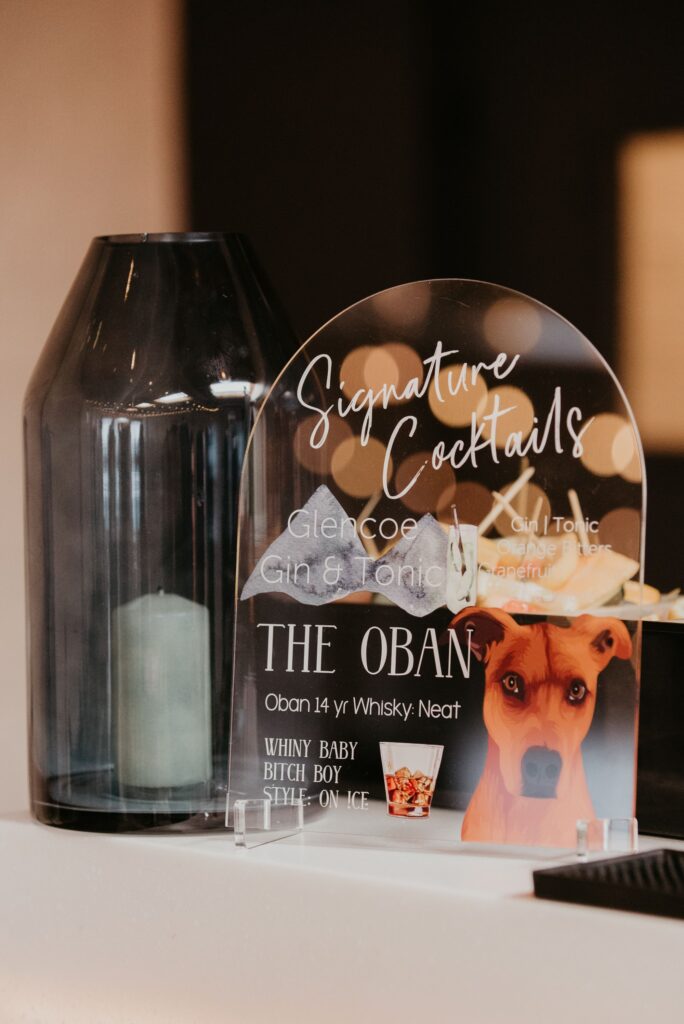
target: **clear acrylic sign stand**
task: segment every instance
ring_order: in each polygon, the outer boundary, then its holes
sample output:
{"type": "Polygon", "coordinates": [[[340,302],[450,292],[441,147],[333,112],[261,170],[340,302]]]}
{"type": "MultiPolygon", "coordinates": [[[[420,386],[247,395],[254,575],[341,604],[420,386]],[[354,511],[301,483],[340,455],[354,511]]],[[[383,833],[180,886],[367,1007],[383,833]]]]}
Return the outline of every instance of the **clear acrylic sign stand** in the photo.
{"type": "MultiPolygon", "coordinates": [[[[305,800],[297,799],[289,803],[276,803],[267,797],[249,800],[235,800],[230,813],[226,812],[226,826],[233,829],[236,847],[249,849],[285,839],[299,837],[305,832],[304,817],[305,800]]],[[[634,853],[638,851],[638,823],[636,818],[579,819],[576,823],[576,839],[575,854],[578,860],[583,861],[617,853],[634,853]]],[[[565,857],[569,851],[564,849],[551,854],[560,857],[565,857]]],[[[552,851],[542,851],[548,855],[552,851]]]]}
{"type": "Polygon", "coordinates": [[[246,453],[241,490],[231,757],[227,819],[242,846],[256,845],[283,835],[319,832],[420,844],[467,843],[563,850],[576,849],[578,822],[633,819],[643,579],[644,459],[632,412],[612,371],[589,341],[559,315],[526,296],[481,281],[437,280],[400,286],[363,300],[334,318],[309,339],[284,369],[261,408],[246,453]]]}

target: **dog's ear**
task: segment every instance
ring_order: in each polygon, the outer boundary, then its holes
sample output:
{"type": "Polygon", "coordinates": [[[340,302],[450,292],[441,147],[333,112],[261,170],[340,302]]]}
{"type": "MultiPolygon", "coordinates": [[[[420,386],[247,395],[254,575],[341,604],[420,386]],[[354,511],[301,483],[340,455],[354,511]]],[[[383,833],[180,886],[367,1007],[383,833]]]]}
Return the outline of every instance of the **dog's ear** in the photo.
{"type": "Polygon", "coordinates": [[[518,625],[510,615],[498,609],[467,608],[457,614],[448,626],[455,631],[459,642],[463,646],[469,642],[471,651],[479,661],[487,662],[493,645],[501,641],[507,632],[519,630],[518,625]]]}
{"type": "Polygon", "coordinates": [[[613,617],[609,618],[596,617],[591,615],[583,615],[574,620],[573,627],[587,637],[592,654],[600,661],[601,671],[615,657],[622,659],[629,659],[632,654],[632,641],[628,631],[623,621],[613,617]]]}

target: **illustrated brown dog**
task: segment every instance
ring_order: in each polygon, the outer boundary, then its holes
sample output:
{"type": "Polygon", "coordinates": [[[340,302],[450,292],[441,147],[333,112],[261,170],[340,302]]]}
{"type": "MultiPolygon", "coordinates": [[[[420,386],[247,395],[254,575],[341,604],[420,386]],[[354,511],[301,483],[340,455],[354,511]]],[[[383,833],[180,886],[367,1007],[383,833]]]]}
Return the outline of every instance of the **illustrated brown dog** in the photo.
{"type": "Polygon", "coordinates": [[[489,738],[484,770],[466,811],[461,832],[462,840],[547,846],[567,846],[575,844],[577,819],[595,816],[584,772],[581,745],[590,728],[595,709],[598,677],[613,657],[628,659],[633,651],[630,636],[622,620],[581,615],[565,628],[546,623],[520,625],[504,611],[473,608],[462,611],[450,622],[462,645],[469,643],[472,654],[486,666],[483,717],[489,738]]]}

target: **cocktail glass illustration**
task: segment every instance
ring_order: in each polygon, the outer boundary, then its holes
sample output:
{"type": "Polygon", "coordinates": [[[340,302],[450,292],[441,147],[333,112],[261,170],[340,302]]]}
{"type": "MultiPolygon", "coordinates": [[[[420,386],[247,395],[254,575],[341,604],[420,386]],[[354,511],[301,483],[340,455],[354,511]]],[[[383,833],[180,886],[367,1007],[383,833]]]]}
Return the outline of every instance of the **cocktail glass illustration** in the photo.
{"type": "Polygon", "coordinates": [[[440,745],[413,743],[398,743],[383,741],[380,746],[388,811],[389,815],[410,818],[423,818],[428,817],[435,789],[436,780],[444,747],[440,745]]]}

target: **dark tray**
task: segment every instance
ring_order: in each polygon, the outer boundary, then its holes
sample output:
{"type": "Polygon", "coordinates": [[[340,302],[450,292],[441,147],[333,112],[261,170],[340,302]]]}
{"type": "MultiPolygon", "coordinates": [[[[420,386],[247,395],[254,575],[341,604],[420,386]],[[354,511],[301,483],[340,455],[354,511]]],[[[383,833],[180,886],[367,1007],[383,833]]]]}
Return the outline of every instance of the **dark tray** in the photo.
{"type": "Polygon", "coordinates": [[[684,852],[670,849],[658,850],[581,864],[568,865],[549,869],[538,870],[533,873],[535,895],[542,898],[679,918],[684,918],[684,852]]]}

